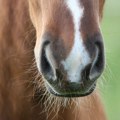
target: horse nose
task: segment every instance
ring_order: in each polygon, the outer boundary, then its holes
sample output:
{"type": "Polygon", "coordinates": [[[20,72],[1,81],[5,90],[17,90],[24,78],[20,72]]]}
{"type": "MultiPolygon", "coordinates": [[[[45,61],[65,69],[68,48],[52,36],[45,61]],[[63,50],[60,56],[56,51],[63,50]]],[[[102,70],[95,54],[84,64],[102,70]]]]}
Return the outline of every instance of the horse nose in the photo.
{"type": "MultiPolygon", "coordinates": [[[[75,97],[80,96],[88,95],[89,94],[94,90],[96,83],[97,78],[101,75],[104,68],[104,48],[102,40],[97,38],[96,40],[87,42],[86,48],[86,52],[84,51],[85,52],[81,54],[81,52],[76,54],[76,52],[71,52],[70,56],[66,56],[68,57],[64,60],[66,61],[61,61],[62,60],[59,54],[58,53],[58,47],[56,51],[52,49],[54,46],[53,41],[50,39],[54,39],[52,37],[48,37],[48,36],[44,38],[41,46],[40,59],[40,71],[42,74],[42,75],[46,80],[46,84],[48,91],[49,91],[55,95],[68,97],[71,96],[75,97]],[[60,58],[60,62],[56,60],[58,59],[55,58],[60,58]],[[55,57],[55,53],[58,56],[56,57],[55,57]]],[[[73,48],[73,51],[76,50],[76,48],[73,48]]]]}

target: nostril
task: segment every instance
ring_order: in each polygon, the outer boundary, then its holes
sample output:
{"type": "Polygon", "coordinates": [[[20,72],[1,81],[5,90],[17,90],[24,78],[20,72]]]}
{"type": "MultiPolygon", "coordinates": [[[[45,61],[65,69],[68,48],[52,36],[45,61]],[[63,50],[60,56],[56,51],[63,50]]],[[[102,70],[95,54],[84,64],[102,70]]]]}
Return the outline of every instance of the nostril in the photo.
{"type": "Polygon", "coordinates": [[[95,43],[96,47],[96,52],[94,60],[93,59],[92,66],[90,72],[90,78],[91,80],[95,79],[99,77],[103,71],[104,67],[104,50],[103,43],[100,41],[98,41],[95,43]]]}
{"type": "Polygon", "coordinates": [[[54,66],[53,59],[51,56],[50,43],[51,42],[46,40],[43,44],[42,47],[41,55],[40,64],[41,71],[45,78],[49,80],[54,79],[55,79],[55,72],[54,68],[55,70],[54,66]]]}
{"type": "Polygon", "coordinates": [[[49,43],[50,45],[50,41],[49,40],[45,40],[43,43],[43,48],[45,48],[49,43]]]}
{"type": "Polygon", "coordinates": [[[51,72],[51,70],[52,72],[51,67],[46,57],[45,49],[46,47],[49,43],[47,42],[44,44],[43,45],[41,56],[41,61],[40,59],[41,63],[41,66],[40,64],[42,73],[46,75],[48,73],[53,74],[51,72]]]}
{"type": "Polygon", "coordinates": [[[96,47],[98,50],[97,49],[97,54],[96,58],[97,56],[96,64],[95,64],[99,71],[102,71],[104,67],[104,47],[102,42],[96,42],[96,47]]]}
{"type": "Polygon", "coordinates": [[[91,64],[88,64],[85,68],[82,73],[82,79],[85,80],[83,79],[88,80],[89,80],[89,77],[91,69],[91,64]]]}

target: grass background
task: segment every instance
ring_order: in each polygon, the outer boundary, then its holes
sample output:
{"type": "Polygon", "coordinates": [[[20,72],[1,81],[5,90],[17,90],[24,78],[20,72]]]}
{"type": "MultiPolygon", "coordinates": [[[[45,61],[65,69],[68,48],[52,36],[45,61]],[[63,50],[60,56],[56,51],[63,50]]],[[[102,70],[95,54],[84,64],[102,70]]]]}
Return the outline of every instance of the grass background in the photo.
{"type": "Polygon", "coordinates": [[[106,0],[104,11],[104,17],[102,23],[102,31],[104,39],[106,52],[106,62],[107,64],[105,72],[103,76],[104,76],[103,83],[104,85],[101,91],[103,92],[101,92],[103,96],[104,102],[106,109],[109,120],[120,120],[120,0],[106,0]]]}

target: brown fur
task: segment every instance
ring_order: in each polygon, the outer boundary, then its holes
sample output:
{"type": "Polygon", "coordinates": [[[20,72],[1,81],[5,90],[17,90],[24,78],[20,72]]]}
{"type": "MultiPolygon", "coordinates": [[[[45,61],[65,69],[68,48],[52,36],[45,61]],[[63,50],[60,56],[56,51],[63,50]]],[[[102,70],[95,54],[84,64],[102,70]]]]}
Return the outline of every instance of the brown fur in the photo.
{"type": "MultiPolygon", "coordinates": [[[[45,108],[44,104],[44,98],[40,104],[39,101],[40,100],[36,100],[34,86],[36,84],[33,84],[35,70],[34,72],[34,69],[32,73],[28,71],[28,70],[33,63],[34,55],[33,50],[35,43],[35,30],[34,28],[29,17],[28,6],[27,0],[0,0],[0,55],[0,120],[47,120],[47,113],[43,112],[45,108]]],[[[65,108],[61,106],[57,117],[54,117],[57,111],[53,111],[48,118],[48,120],[50,120],[53,118],[53,120],[75,120],[75,114],[76,116],[76,120],[106,120],[106,118],[103,107],[101,103],[101,101],[97,92],[89,96],[84,98],[80,98],[76,101],[81,101],[80,106],[76,108],[77,109],[73,112],[74,107],[76,106],[74,102],[71,106],[71,109],[68,104],[67,106],[69,106],[65,108]]],[[[34,9],[41,9],[36,5],[38,4],[34,4],[34,9]]],[[[36,21],[38,19],[32,19],[32,21],[36,21]]],[[[36,26],[36,30],[38,30],[37,25],[33,25],[36,26]]],[[[36,10],[36,14],[38,14],[37,12],[36,10]]],[[[56,28],[54,28],[55,30],[56,32],[56,28]]],[[[39,95],[40,97],[40,93],[38,93],[39,95]]],[[[52,20],[51,23],[52,25],[52,20]]],[[[33,22],[36,23],[38,22],[33,22]]]]}

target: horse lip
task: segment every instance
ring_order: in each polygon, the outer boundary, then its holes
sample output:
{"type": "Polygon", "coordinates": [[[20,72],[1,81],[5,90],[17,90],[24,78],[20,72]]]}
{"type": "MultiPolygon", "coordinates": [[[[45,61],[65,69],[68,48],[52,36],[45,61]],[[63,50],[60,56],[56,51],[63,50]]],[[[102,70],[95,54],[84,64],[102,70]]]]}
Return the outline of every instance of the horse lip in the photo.
{"type": "Polygon", "coordinates": [[[75,90],[76,89],[71,90],[68,88],[64,91],[62,88],[58,90],[54,87],[56,86],[53,86],[47,82],[46,84],[48,85],[46,85],[48,92],[49,92],[54,95],[60,97],[71,97],[69,98],[76,97],[82,97],[90,95],[94,90],[96,86],[96,85],[95,81],[91,86],[90,84],[88,88],[87,85],[85,86],[80,85],[80,88],[79,88],[75,90]],[[84,89],[81,89],[82,88],[84,89]]]}
{"type": "Polygon", "coordinates": [[[82,94],[83,93],[71,93],[61,94],[56,92],[52,89],[49,87],[48,89],[50,93],[56,96],[61,97],[67,97],[71,98],[78,97],[84,97],[89,95],[94,91],[95,87],[94,87],[87,92],[82,94]]]}

